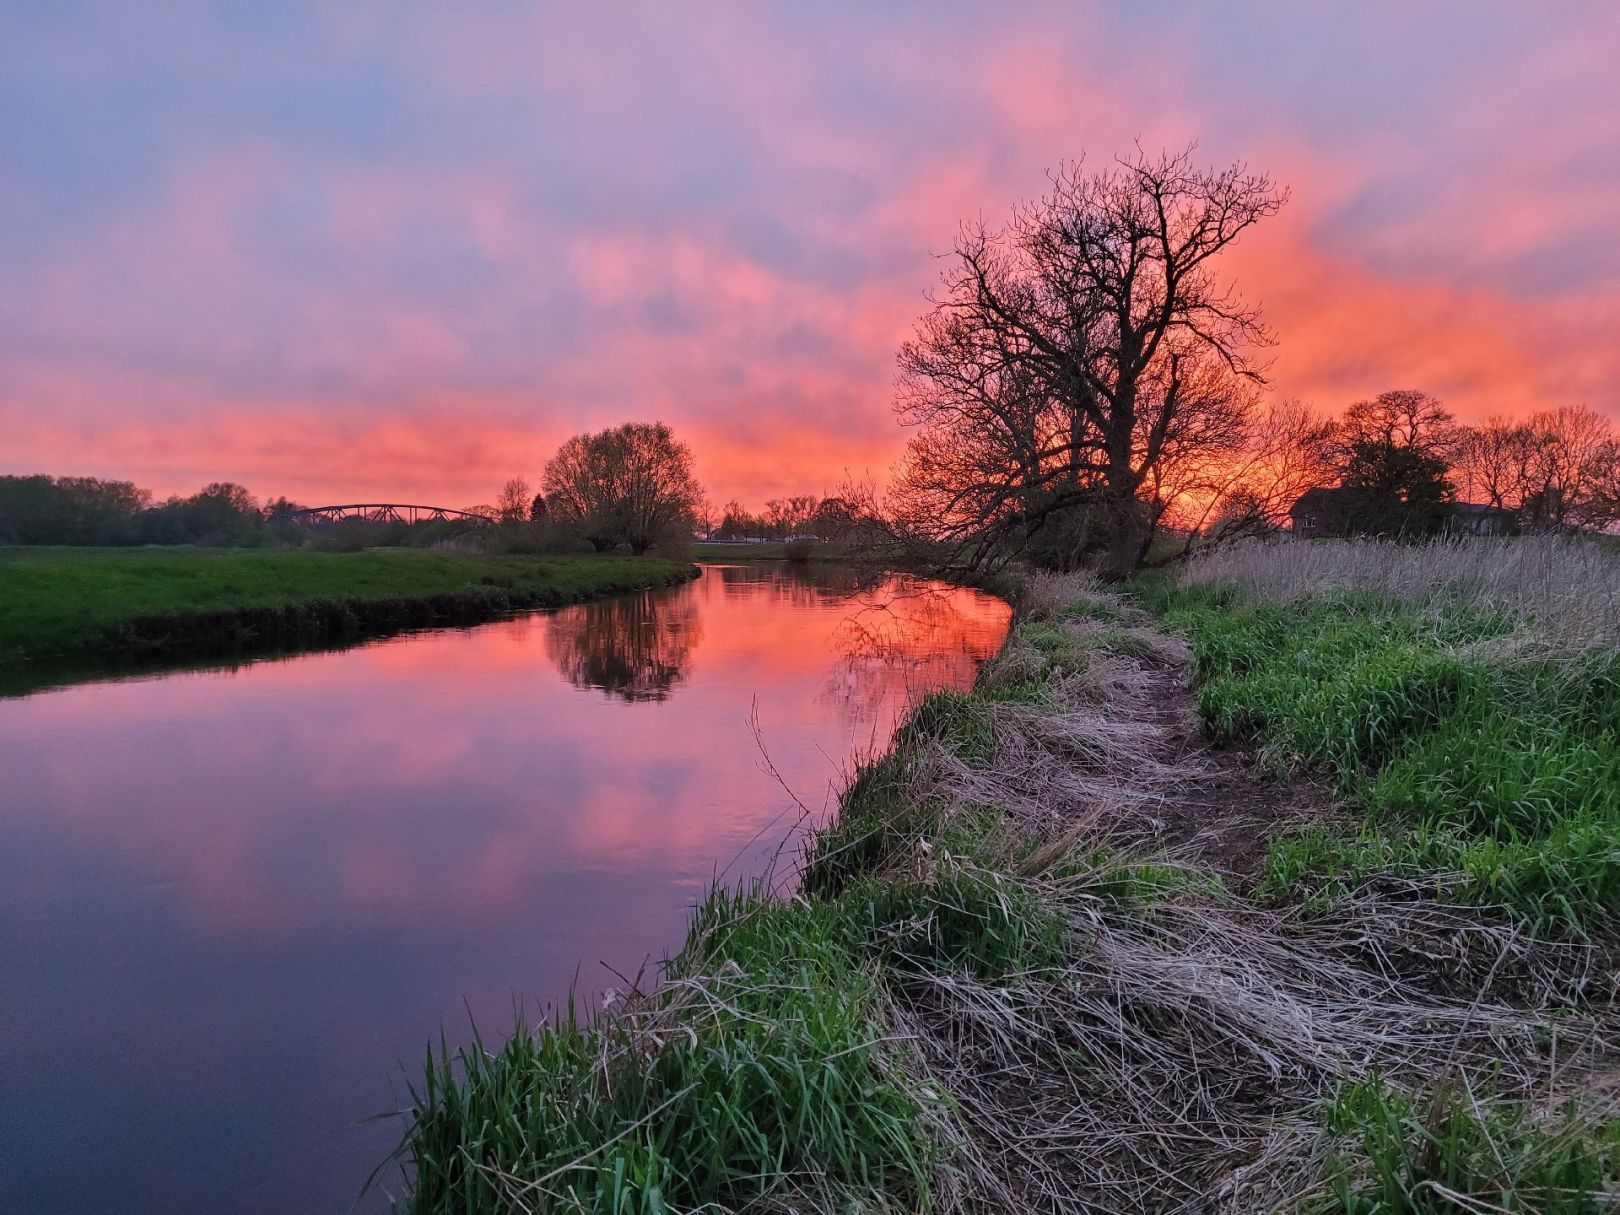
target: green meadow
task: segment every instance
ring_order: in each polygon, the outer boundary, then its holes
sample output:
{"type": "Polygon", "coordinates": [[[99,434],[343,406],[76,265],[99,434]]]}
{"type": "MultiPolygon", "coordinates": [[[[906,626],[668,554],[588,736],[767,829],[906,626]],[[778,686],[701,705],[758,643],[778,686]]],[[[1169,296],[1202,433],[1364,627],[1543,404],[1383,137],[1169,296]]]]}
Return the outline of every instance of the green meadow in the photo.
{"type": "Polygon", "coordinates": [[[0,669],[71,659],[177,658],[327,641],[356,634],[424,624],[471,622],[517,608],[550,606],[673,583],[695,573],[688,563],[653,556],[484,556],[396,548],[340,553],[305,550],[0,548],[0,669]]]}

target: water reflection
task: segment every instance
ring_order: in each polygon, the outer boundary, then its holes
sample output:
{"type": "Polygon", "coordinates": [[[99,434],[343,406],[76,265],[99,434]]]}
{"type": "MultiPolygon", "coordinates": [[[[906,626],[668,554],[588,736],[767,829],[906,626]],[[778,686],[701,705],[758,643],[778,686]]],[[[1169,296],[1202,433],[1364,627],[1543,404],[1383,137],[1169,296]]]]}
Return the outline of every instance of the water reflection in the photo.
{"type": "Polygon", "coordinates": [[[853,754],[882,740],[906,702],[931,687],[965,685],[1006,628],[1004,604],[899,578],[874,587],[838,570],[715,568],[694,584],[641,597],[225,670],[68,688],[0,702],[0,1188],[0,1210],[342,1211],[398,1129],[356,1121],[406,1100],[396,1062],[412,1063],[438,1027],[509,1024],[513,996],[541,1002],[612,982],[602,962],[628,972],[678,946],[690,906],[717,870],[761,873],[797,812],[761,762],[754,724],[779,774],[812,811],[823,812],[853,754]]]}
{"type": "Polygon", "coordinates": [[[651,593],[574,607],[557,612],[547,622],[547,650],[564,678],[576,687],[600,689],[628,701],[664,701],[681,680],[692,651],[702,637],[695,595],[689,586],[670,593],[651,593]]]}

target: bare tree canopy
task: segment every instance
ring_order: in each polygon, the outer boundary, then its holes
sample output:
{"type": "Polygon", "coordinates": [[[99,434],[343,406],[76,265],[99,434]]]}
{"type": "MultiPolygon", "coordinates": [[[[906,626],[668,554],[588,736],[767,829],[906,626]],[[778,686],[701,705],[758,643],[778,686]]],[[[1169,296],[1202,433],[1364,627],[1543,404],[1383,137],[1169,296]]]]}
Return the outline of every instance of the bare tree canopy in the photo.
{"type": "Polygon", "coordinates": [[[1394,390],[1351,404],[1329,434],[1330,452],[1341,461],[1353,460],[1358,449],[1383,448],[1400,450],[1448,463],[1456,456],[1461,440],[1461,431],[1450,412],[1433,396],[1417,390],[1394,390]]]}
{"type": "Polygon", "coordinates": [[[917,427],[896,486],[902,519],[925,535],[964,547],[978,561],[1081,518],[1101,534],[1109,577],[1127,577],[1138,568],[1165,506],[1154,481],[1168,463],[1195,453],[1241,452],[1247,442],[1254,387],[1264,381],[1253,352],[1271,341],[1257,314],[1215,273],[1215,261],[1246,229],[1277,212],[1287,197],[1268,177],[1237,165],[1221,170],[1197,169],[1189,151],[1150,158],[1140,153],[1092,174],[1079,163],[1060,166],[1045,197],[1017,208],[1007,226],[993,231],[982,222],[964,226],[931,309],[901,352],[897,411],[903,423],[917,427]]]}
{"type": "Polygon", "coordinates": [[[515,524],[530,521],[533,492],[527,481],[520,477],[508,479],[497,498],[496,507],[500,522],[508,524],[515,524]]]}
{"type": "Polygon", "coordinates": [[[691,452],[663,423],[630,423],[619,427],[568,439],[544,469],[543,485],[548,517],[574,529],[598,551],[606,551],[623,543],[639,554],[658,543],[690,538],[703,505],[703,493],[694,476],[691,452]]]}
{"type": "Polygon", "coordinates": [[[1470,492],[1485,498],[1488,504],[1514,513],[1525,531],[1538,532],[1611,529],[1620,519],[1620,436],[1607,418],[1585,406],[1573,406],[1539,412],[1520,422],[1494,416],[1482,426],[1462,431],[1456,450],[1458,474],[1470,492]]]}

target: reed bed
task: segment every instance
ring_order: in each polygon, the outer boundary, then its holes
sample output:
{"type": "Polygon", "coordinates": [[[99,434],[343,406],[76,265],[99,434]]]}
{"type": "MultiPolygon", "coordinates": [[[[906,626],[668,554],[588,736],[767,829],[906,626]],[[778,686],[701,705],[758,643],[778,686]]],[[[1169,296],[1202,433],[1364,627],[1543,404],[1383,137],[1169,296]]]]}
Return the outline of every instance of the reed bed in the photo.
{"type": "Polygon", "coordinates": [[[1179,579],[1183,586],[1217,583],[1238,588],[1248,600],[1282,601],[1351,592],[1373,596],[1417,610],[1438,614],[1465,605],[1479,612],[1501,614],[1513,624],[1572,648],[1620,647],[1620,549],[1602,539],[1573,536],[1538,536],[1503,539],[1449,538],[1413,545],[1360,541],[1250,543],[1215,549],[1193,561],[1179,579]]]}

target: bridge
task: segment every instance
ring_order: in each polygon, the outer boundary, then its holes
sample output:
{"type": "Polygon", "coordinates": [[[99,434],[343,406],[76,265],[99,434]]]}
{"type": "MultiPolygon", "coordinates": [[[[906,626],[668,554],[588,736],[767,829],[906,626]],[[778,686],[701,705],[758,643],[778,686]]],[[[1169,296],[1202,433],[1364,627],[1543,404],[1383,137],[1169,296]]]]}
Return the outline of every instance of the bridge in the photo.
{"type": "Polygon", "coordinates": [[[323,525],[349,520],[377,523],[406,523],[461,521],[477,525],[491,524],[492,520],[484,516],[460,510],[427,505],[389,503],[361,503],[312,507],[290,512],[286,517],[289,521],[300,524],[323,525]]]}

